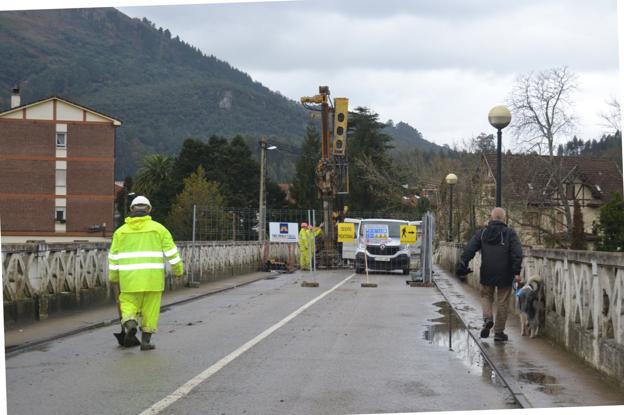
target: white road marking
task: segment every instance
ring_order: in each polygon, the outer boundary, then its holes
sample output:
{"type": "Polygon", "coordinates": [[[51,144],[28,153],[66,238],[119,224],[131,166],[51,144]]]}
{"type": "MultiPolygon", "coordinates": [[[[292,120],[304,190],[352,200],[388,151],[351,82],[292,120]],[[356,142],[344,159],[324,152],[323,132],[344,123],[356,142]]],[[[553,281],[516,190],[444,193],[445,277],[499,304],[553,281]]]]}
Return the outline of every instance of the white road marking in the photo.
{"type": "Polygon", "coordinates": [[[161,412],[178,400],[189,394],[193,389],[219,371],[224,367],[273,333],[277,330],[285,325],[307,309],[341,286],[356,274],[351,275],[317,297],[307,303],[283,319],[217,362],[181,386],[168,396],[143,411],[140,415],[154,415],[161,412]]]}

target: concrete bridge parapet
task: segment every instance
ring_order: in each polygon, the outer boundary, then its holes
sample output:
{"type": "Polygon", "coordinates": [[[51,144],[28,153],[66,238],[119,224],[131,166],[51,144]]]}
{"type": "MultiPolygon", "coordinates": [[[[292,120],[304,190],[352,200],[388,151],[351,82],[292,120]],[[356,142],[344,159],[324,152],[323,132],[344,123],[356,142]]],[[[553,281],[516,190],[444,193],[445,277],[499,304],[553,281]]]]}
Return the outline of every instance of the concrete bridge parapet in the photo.
{"type": "MultiPolygon", "coordinates": [[[[5,324],[10,325],[18,321],[44,319],[51,313],[74,308],[87,308],[115,301],[108,280],[108,255],[109,243],[76,243],[58,243],[2,244],[1,260],[4,302],[5,324]]],[[[175,289],[186,284],[188,280],[198,282],[213,281],[262,269],[263,244],[255,241],[249,242],[241,241],[203,242],[176,242],[188,271],[187,278],[173,279],[169,267],[167,269],[167,289],[175,289]]],[[[270,257],[284,259],[288,257],[288,244],[270,244],[269,249],[270,257]]],[[[292,256],[296,255],[296,247],[292,247],[292,256]]]]}
{"type": "MultiPolygon", "coordinates": [[[[602,372],[616,379],[624,386],[624,253],[525,248],[522,274],[524,279],[538,274],[544,282],[546,309],[543,333],[602,372]]],[[[461,254],[462,246],[457,244],[441,243],[435,255],[436,262],[442,267],[453,272],[461,254]]],[[[468,278],[468,283],[475,288],[479,288],[479,270],[481,258],[478,253],[469,266],[475,271],[468,278]]],[[[511,309],[516,310],[515,302],[511,309]]]]}

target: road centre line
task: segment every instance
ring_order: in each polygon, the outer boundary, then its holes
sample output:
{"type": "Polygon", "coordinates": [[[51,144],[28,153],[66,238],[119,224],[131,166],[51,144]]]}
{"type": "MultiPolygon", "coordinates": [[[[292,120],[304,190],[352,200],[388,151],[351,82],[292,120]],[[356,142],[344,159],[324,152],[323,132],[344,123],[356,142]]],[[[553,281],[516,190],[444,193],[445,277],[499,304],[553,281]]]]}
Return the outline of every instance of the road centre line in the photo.
{"type": "Polygon", "coordinates": [[[181,386],[169,395],[140,413],[140,415],[154,415],[161,412],[178,400],[189,394],[193,389],[219,371],[234,360],[295,318],[300,314],[351,279],[356,274],[352,274],[317,297],[313,299],[280,321],[264,331],[260,334],[214,364],[181,386]]]}

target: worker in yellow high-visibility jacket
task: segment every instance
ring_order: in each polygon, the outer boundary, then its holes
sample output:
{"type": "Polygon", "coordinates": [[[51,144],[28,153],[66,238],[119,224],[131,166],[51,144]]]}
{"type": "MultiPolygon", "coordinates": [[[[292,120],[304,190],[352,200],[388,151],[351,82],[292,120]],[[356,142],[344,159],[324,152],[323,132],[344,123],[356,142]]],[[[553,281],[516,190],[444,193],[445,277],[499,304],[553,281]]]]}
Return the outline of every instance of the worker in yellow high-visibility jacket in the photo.
{"type": "Polygon", "coordinates": [[[315,253],[316,247],[315,240],[321,233],[320,227],[314,227],[302,222],[298,241],[299,245],[300,261],[300,270],[310,270],[312,266],[312,257],[315,253]]]}
{"type": "Polygon", "coordinates": [[[161,224],[152,220],[150,216],[151,205],[147,197],[137,196],[131,203],[131,213],[125,220],[125,224],[114,233],[109,255],[109,281],[114,284],[119,284],[119,299],[121,314],[121,322],[126,330],[126,347],[131,346],[130,340],[135,337],[138,326],[138,317],[141,316],[141,350],[152,350],[155,346],[150,342],[152,334],[156,332],[160,313],[161,297],[165,287],[165,256],[171,265],[174,276],[179,277],[183,276],[183,263],[169,231],[161,224]]]}
{"type": "Polygon", "coordinates": [[[300,224],[301,229],[299,235],[298,242],[299,248],[300,270],[310,270],[310,244],[308,227],[307,223],[304,222],[300,224]]]}

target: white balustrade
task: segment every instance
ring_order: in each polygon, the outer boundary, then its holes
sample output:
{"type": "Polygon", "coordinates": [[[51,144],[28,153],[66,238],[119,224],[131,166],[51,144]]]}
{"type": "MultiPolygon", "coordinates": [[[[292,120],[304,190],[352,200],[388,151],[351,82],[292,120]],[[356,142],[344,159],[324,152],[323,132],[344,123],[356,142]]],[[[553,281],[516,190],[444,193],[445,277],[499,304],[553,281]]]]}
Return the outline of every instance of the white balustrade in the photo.
{"type": "MultiPolygon", "coordinates": [[[[97,287],[108,286],[108,243],[53,243],[48,244],[6,244],[2,246],[1,260],[2,268],[4,300],[9,302],[46,294],[73,293],[78,296],[81,289],[88,289],[97,287]]],[[[207,281],[247,272],[257,271],[261,268],[262,246],[259,242],[237,242],[177,242],[180,253],[185,265],[196,281],[207,281]]],[[[288,259],[288,249],[286,244],[270,244],[270,256],[273,258],[288,259]]]]}

